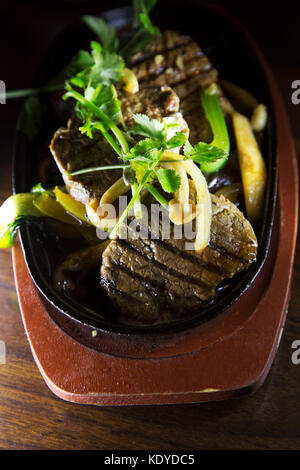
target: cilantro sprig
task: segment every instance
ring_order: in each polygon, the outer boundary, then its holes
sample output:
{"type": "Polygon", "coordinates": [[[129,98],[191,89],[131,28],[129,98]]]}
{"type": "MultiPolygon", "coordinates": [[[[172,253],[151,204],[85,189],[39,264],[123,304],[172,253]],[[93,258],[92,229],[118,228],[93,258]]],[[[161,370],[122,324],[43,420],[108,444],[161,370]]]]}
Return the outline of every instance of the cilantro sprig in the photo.
{"type": "Polygon", "coordinates": [[[104,49],[110,52],[117,52],[119,46],[119,42],[115,28],[114,28],[106,22],[102,18],[90,15],[83,15],[81,19],[96,35],[99,39],[104,49]]]}
{"type": "Polygon", "coordinates": [[[157,0],[133,0],[132,4],[133,8],[133,15],[132,28],[134,33],[130,41],[126,44],[120,49],[120,53],[125,60],[129,61],[130,57],[139,52],[145,49],[145,48],[155,37],[159,37],[161,34],[159,28],[153,25],[150,17],[150,13],[153,8],[157,2],[157,0]]]}
{"type": "MultiPolygon", "coordinates": [[[[142,50],[157,36],[161,34],[158,28],[154,26],[150,18],[150,12],[157,2],[157,0],[133,0],[132,3],[133,14],[132,29],[133,34],[130,40],[120,48],[119,39],[116,29],[106,22],[103,18],[91,15],[83,15],[81,18],[82,22],[96,35],[98,41],[107,53],[104,59],[106,72],[113,69],[113,64],[108,64],[107,62],[114,59],[117,55],[122,58],[127,63],[132,55],[142,50]]],[[[45,86],[38,88],[30,88],[14,90],[10,90],[6,92],[6,99],[14,99],[50,93],[54,91],[63,90],[64,86],[64,81],[61,76],[67,77],[74,76],[76,72],[86,68],[92,64],[93,59],[87,51],[79,50],[72,59],[56,77],[48,82],[45,86]]]]}

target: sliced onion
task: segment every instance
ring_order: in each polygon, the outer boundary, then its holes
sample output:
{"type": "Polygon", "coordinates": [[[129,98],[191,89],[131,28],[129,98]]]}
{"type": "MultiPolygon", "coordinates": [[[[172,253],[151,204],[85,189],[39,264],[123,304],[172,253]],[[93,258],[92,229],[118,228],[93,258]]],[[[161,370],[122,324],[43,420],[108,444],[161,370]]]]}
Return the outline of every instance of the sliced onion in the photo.
{"type": "MultiPolygon", "coordinates": [[[[208,244],[210,239],[211,217],[212,212],[211,199],[208,189],[207,183],[205,178],[201,171],[193,161],[181,161],[180,164],[191,177],[195,184],[197,196],[196,207],[197,231],[194,246],[196,251],[202,251],[208,244]]],[[[165,151],[162,159],[171,159],[178,160],[182,159],[182,156],[170,151],[165,151]]]]}
{"type": "Polygon", "coordinates": [[[114,227],[117,221],[117,217],[110,218],[109,214],[107,214],[107,206],[111,205],[112,206],[117,199],[122,195],[128,192],[130,188],[130,185],[126,185],[123,178],[120,178],[111,186],[108,189],[102,196],[100,200],[95,198],[90,203],[86,205],[87,214],[90,220],[94,225],[102,230],[108,230],[114,227]]]}
{"type": "Polygon", "coordinates": [[[162,166],[167,169],[172,169],[178,173],[181,179],[181,183],[180,188],[176,191],[175,195],[175,199],[182,204],[182,206],[188,204],[189,200],[189,186],[188,177],[186,172],[183,166],[176,162],[172,163],[171,162],[167,163],[163,163],[162,166]]]}

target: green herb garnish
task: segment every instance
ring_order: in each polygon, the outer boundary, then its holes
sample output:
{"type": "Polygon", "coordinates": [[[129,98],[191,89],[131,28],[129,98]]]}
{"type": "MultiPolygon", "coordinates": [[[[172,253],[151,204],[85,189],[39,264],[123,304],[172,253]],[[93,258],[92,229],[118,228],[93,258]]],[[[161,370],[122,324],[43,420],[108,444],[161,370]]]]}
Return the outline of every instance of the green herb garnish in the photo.
{"type": "Polygon", "coordinates": [[[84,15],[81,19],[98,37],[104,49],[110,52],[117,52],[119,46],[119,42],[115,28],[114,28],[104,21],[102,18],[90,15],[84,15]]]}
{"type": "Polygon", "coordinates": [[[150,12],[153,8],[157,2],[157,0],[133,0],[133,19],[132,26],[134,33],[132,38],[126,45],[121,48],[120,53],[127,62],[130,58],[130,57],[139,52],[145,49],[145,48],[155,37],[159,37],[161,34],[158,28],[154,26],[150,18],[150,12]]]}

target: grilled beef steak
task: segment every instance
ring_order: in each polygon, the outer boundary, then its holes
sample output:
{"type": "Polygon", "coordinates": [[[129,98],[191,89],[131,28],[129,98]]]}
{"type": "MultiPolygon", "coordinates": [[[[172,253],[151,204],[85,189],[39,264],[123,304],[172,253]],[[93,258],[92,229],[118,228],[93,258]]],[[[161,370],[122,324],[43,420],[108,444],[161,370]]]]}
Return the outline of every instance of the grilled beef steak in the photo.
{"type": "Polygon", "coordinates": [[[230,278],[240,271],[246,269],[256,259],[257,241],[254,232],[250,224],[236,206],[222,196],[211,195],[212,199],[212,219],[210,244],[201,253],[185,250],[186,239],[176,239],[172,233],[170,239],[151,239],[151,234],[146,238],[140,238],[116,239],[111,242],[103,253],[101,272],[101,284],[108,293],[114,305],[122,317],[130,321],[147,322],[152,323],[174,319],[200,308],[210,299],[214,297],[217,285],[222,281],[230,278]]]}
{"type": "MultiPolygon", "coordinates": [[[[224,198],[212,195],[212,219],[210,244],[200,253],[186,249],[186,238],[176,239],[172,223],[169,238],[163,238],[160,228],[153,238],[147,226],[147,236],[139,237],[118,238],[110,242],[103,254],[100,285],[105,289],[122,318],[132,322],[153,323],[177,318],[200,308],[213,298],[220,283],[247,268],[256,258],[257,240],[250,224],[236,206],[224,198]]],[[[202,141],[210,142],[212,138],[210,126],[201,107],[199,89],[217,82],[217,73],[206,56],[191,38],[172,31],[167,31],[147,47],[145,51],[134,56],[130,66],[139,80],[139,91],[135,94],[126,93],[119,84],[117,88],[125,123],[130,127],[133,123],[132,114],[141,113],[160,120],[167,116],[172,116],[177,120],[180,130],[190,133],[189,139],[192,144],[202,141]]],[[[96,198],[100,199],[103,194],[121,175],[119,170],[98,172],[72,177],[67,173],[88,167],[118,164],[120,160],[100,133],[92,140],[79,132],[80,123],[76,117],[71,117],[66,128],[60,128],[52,139],[51,150],[69,191],[74,198],[85,204],[96,198]]],[[[225,115],[230,106],[224,96],[219,100],[225,115]]]]}
{"type": "MultiPolygon", "coordinates": [[[[162,35],[150,44],[143,53],[136,54],[131,60],[131,66],[138,79],[141,88],[155,85],[160,85],[164,84],[170,86],[176,93],[180,100],[180,110],[190,129],[190,141],[193,145],[200,141],[210,142],[212,138],[211,130],[201,106],[199,91],[201,87],[205,87],[215,83],[217,85],[218,74],[216,70],[212,65],[207,57],[195,42],[189,37],[173,31],[165,31],[162,35]]],[[[230,109],[230,105],[221,92],[220,103],[226,114],[230,109]]]]}
{"type": "MultiPolygon", "coordinates": [[[[109,165],[120,164],[118,156],[100,133],[92,139],[82,134],[79,128],[81,124],[74,115],[69,121],[67,128],[60,128],[53,137],[50,148],[70,194],[77,200],[86,205],[94,199],[100,199],[103,194],[122,174],[119,170],[110,170],[85,174],[72,177],[66,172],[73,172],[84,168],[109,165]]],[[[179,111],[179,99],[175,92],[167,86],[154,86],[142,89],[134,95],[120,89],[118,95],[121,102],[122,113],[127,127],[133,124],[132,114],[137,113],[147,114],[151,119],[155,118],[160,120],[164,117],[172,117],[177,121],[180,132],[188,132],[188,128],[179,111]]]]}

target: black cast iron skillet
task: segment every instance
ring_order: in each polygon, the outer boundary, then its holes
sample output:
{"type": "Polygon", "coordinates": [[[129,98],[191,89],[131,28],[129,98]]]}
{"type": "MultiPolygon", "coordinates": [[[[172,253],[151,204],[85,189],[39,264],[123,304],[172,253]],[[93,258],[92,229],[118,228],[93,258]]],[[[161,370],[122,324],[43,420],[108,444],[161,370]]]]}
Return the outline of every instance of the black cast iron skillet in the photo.
{"type": "MultiPolygon", "coordinates": [[[[105,294],[98,285],[97,276],[94,280],[97,297],[96,302],[92,306],[60,295],[53,287],[52,277],[55,264],[61,255],[66,252],[67,243],[57,239],[56,234],[45,224],[29,224],[20,228],[20,238],[27,266],[33,280],[42,295],[65,316],[100,330],[122,334],[164,334],[188,329],[208,321],[223,312],[239,299],[254,281],[267,257],[272,229],[276,196],[277,174],[276,130],[273,113],[273,106],[265,75],[258,59],[247,39],[236,24],[221,13],[207,7],[194,6],[188,2],[175,2],[161,1],[153,12],[153,22],[163,29],[174,29],[190,35],[195,39],[217,67],[221,76],[236,83],[252,92],[258,100],[267,106],[269,113],[269,119],[263,142],[263,154],[266,161],[268,180],[263,221],[256,229],[259,244],[257,260],[248,270],[234,277],[228,284],[219,290],[214,300],[204,308],[180,320],[148,326],[123,324],[118,322],[117,315],[105,294]]],[[[39,181],[38,167],[43,152],[49,152],[48,147],[54,132],[63,123],[58,123],[48,107],[43,119],[39,134],[34,140],[29,140],[21,130],[17,130],[15,142],[13,182],[14,193],[29,191],[31,187],[39,181]]],[[[41,66],[34,86],[41,86],[58,73],[78,50],[88,48],[90,41],[94,36],[80,21],[66,30],[53,46],[41,66]]],[[[131,23],[132,12],[130,6],[104,12],[103,17],[117,28],[126,29],[131,23]]],[[[45,96],[45,106],[49,104],[45,96]]]]}

